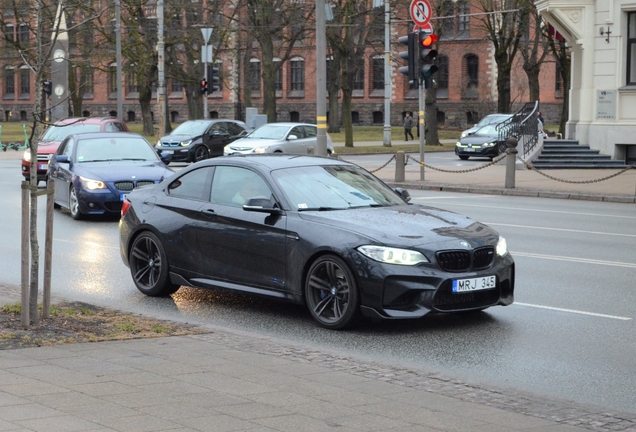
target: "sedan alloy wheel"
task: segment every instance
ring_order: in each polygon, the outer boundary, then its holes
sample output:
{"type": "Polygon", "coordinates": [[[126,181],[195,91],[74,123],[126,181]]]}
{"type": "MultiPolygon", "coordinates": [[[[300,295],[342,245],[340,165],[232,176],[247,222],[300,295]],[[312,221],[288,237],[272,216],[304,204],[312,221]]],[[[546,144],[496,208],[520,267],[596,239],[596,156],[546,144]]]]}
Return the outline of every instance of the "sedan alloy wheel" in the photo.
{"type": "Polygon", "coordinates": [[[75,187],[71,185],[69,196],[69,209],[72,217],[76,220],[80,220],[84,218],[84,216],[80,210],[79,201],[75,187]]]}
{"type": "Polygon", "coordinates": [[[168,269],[168,260],[164,249],[160,241],[156,235],[150,232],[144,232],[137,237],[132,246],[130,254],[130,267],[134,282],[138,289],[143,293],[150,296],[167,296],[177,291],[179,286],[171,283],[169,278],[168,269]]]}

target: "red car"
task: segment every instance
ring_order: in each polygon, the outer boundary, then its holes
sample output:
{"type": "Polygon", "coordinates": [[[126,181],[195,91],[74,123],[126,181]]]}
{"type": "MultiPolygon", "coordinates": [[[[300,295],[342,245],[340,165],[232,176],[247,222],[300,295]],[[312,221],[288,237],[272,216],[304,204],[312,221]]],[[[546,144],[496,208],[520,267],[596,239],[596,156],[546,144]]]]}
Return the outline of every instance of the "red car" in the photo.
{"type": "MultiPolygon", "coordinates": [[[[49,161],[63,140],[69,135],[74,134],[93,132],[130,132],[125,122],[115,117],[89,117],[85,118],[77,117],[60,120],[55,123],[48,128],[38,144],[37,157],[37,182],[46,181],[49,161]]],[[[30,178],[30,171],[31,153],[28,148],[24,154],[22,161],[22,173],[27,182],[30,178]]]]}

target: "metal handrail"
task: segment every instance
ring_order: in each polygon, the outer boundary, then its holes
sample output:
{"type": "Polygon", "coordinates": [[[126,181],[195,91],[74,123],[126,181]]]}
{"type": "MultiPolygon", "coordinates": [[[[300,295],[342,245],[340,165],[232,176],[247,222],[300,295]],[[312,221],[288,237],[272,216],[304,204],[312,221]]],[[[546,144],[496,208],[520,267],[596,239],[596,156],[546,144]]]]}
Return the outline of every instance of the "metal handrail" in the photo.
{"type": "Polygon", "coordinates": [[[538,143],[538,119],[536,114],[538,110],[539,102],[535,101],[526,104],[509,119],[497,125],[498,135],[498,142],[505,142],[508,137],[514,137],[523,143],[523,156],[528,155],[538,143]]]}

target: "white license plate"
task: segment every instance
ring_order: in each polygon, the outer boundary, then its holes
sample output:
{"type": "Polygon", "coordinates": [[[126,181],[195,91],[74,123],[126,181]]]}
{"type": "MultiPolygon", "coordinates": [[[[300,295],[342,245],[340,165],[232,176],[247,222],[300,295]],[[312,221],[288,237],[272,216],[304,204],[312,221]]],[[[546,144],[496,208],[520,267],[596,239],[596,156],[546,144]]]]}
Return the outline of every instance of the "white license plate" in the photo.
{"type": "Polygon", "coordinates": [[[475,152],[475,149],[473,148],[466,148],[465,151],[468,152],[475,152]]]}
{"type": "Polygon", "coordinates": [[[45,163],[41,163],[39,164],[38,165],[38,170],[46,170],[48,166],[49,165],[45,163]]]}
{"type": "Polygon", "coordinates": [[[486,277],[472,278],[453,280],[452,283],[452,292],[457,293],[473,291],[491,289],[496,287],[496,276],[488,276],[486,277]]]}

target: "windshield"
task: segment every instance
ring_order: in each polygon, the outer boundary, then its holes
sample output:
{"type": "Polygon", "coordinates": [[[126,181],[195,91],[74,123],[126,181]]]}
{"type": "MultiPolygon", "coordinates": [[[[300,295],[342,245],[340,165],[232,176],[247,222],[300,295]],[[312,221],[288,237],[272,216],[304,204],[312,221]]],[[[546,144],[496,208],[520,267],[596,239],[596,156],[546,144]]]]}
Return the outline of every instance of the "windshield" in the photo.
{"type": "Polygon", "coordinates": [[[491,124],[499,123],[504,121],[511,117],[510,115],[489,115],[482,119],[477,125],[479,127],[491,124]]]}
{"type": "Polygon", "coordinates": [[[92,124],[74,123],[76,124],[62,125],[53,125],[48,128],[41,141],[63,141],[67,137],[72,134],[99,132],[101,127],[101,124],[92,124]]]}
{"type": "Polygon", "coordinates": [[[79,140],[77,144],[76,159],[79,162],[91,162],[114,161],[128,160],[145,161],[157,161],[159,158],[155,151],[145,139],[140,137],[129,137],[123,138],[119,137],[117,138],[96,138],[79,140]]]}
{"type": "Polygon", "coordinates": [[[493,124],[482,127],[476,131],[475,135],[481,135],[496,136],[500,133],[499,132],[497,128],[498,124],[493,124]]]}
{"type": "Polygon", "coordinates": [[[300,211],[321,210],[338,210],[356,207],[369,207],[399,205],[406,204],[395,192],[367,171],[357,167],[347,166],[309,166],[277,170],[273,172],[273,176],[292,206],[300,211]]]}
{"type": "Polygon", "coordinates": [[[198,136],[203,134],[209,125],[209,122],[188,121],[183,123],[173,130],[172,135],[179,135],[198,136]]]}
{"type": "Polygon", "coordinates": [[[249,138],[268,139],[283,139],[289,129],[289,126],[278,125],[274,124],[267,124],[260,127],[248,135],[249,138]]]}

